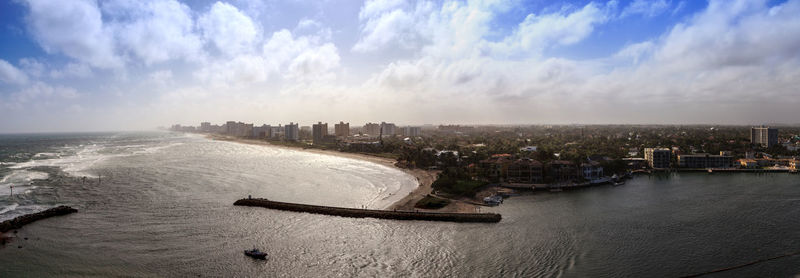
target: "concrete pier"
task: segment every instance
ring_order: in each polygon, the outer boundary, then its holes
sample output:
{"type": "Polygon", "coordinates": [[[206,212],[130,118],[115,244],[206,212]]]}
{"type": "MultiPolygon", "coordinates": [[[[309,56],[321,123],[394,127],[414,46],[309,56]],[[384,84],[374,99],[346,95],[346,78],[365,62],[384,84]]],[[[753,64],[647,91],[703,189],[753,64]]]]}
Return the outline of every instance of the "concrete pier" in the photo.
{"type": "Polygon", "coordinates": [[[494,223],[499,222],[502,218],[500,214],[492,213],[447,213],[425,212],[399,211],[378,210],[347,208],[322,206],[290,203],[272,201],[265,199],[253,198],[255,199],[241,199],[236,201],[233,205],[242,206],[249,206],[262,207],[279,210],[339,216],[343,217],[362,218],[366,217],[383,219],[404,220],[444,221],[453,222],[475,222],[494,223]]]}
{"type": "Polygon", "coordinates": [[[4,221],[0,224],[0,234],[14,229],[18,229],[27,224],[43,219],[51,217],[56,216],[64,215],[77,212],[77,209],[72,208],[67,206],[61,206],[53,208],[47,210],[35,213],[19,216],[13,219],[4,221]]]}

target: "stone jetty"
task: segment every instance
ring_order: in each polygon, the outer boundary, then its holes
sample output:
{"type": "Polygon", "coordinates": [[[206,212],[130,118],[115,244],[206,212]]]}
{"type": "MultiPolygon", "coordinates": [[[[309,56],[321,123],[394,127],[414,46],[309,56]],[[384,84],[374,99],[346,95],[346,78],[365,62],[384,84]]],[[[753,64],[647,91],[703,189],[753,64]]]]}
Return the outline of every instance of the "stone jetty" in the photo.
{"type": "Polygon", "coordinates": [[[0,224],[0,234],[14,229],[18,229],[27,224],[43,219],[55,216],[59,216],[77,212],[77,209],[72,208],[67,206],[60,206],[52,208],[40,212],[19,216],[13,219],[4,221],[0,224]]]}
{"type": "Polygon", "coordinates": [[[502,218],[500,214],[492,213],[440,213],[434,212],[400,211],[378,210],[334,207],[291,203],[272,201],[260,198],[238,199],[233,205],[242,206],[249,206],[262,207],[279,210],[339,216],[343,217],[362,218],[372,218],[402,220],[446,221],[451,222],[477,222],[494,223],[499,222],[502,218]]]}

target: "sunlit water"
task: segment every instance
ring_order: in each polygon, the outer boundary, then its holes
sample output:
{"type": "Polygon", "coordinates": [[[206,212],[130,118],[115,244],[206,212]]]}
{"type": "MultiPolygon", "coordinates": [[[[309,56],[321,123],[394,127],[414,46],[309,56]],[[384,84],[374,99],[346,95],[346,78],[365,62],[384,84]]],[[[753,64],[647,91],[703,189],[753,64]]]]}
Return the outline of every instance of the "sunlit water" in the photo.
{"type": "MultiPolygon", "coordinates": [[[[499,207],[485,210],[503,213],[503,220],[496,224],[466,224],[345,218],[232,206],[233,201],[250,195],[285,201],[340,206],[382,208],[407,194],[415,180],[395,169],[361,161],[276,148],[212,141],[197,137],[165,133],[144,134],[0,135],[0,221],[63,203],[80,209],[80,213],[39,221],[20,230],[13,242],[0,250],[0,277],[27,276],[275,276],[292,277],[360,276],[371,277],[404,276],[469,277],[473,276],[632,277],[674,277],[738,264],[800,250],[800,174],[686,174],[635,178],[622,187],[600,187],[573,192],[543,193],[513,197],[499,207]],[[271,254],[266,262],[245,257],[241,251],[256,245],[271,254]],[[15,185],[14,197],[9,199],[9,185],[15,185]]],[[[721,274],[720,277],[737,276],[779,277],[800,274],[800,257],[788,257],[721,274]]]]}

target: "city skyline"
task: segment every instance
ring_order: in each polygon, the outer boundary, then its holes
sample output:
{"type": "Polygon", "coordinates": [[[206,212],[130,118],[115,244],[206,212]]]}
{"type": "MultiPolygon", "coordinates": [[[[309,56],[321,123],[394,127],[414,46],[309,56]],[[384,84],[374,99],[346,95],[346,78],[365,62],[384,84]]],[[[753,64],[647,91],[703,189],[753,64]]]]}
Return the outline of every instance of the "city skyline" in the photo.
{"type": "Polygon", "coordinates": [[[272,2],[251,0],[182,2],[161,0],[157,1],[13,1],[0,3],[0,118],[0,133],[66,131],[144,130],[175,123],[223,122],[233,119],[249,122],[347,122],[355,124],[385,121],[404,125],[441,124],[719,124],[726,125],[797,124],[796,109],[800,103],[796,89],[800,86],[800,0],[676,1],[444,1],[440,2],[385,0],[346,3],[310,1],[272,2]]]}

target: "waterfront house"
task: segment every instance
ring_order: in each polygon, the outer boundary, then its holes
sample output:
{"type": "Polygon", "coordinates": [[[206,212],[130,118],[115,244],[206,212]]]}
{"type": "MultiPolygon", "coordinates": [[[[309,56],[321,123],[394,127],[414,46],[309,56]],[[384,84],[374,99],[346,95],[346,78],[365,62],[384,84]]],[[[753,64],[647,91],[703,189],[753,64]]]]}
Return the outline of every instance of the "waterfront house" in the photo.
{"type": "Polygon", "coordinates": [[[571,181],[575,179],[577,174],[577,170],[575,166],[572,162],[563,160],[555,160],[547,164],[547,176],[555,182],[560,182],[571,181]]]}
{"type": "Polygon", "coordinates": [[[515,161],[508,165],[508,168],[506,172],[506,181],[513,183],[542,183],[543,179],[543,166],[541,162],[527,158],[523,158],[515,161]]]}
{"type": "Polygon", "coordinates": [[[583,178],[587,180],[594,180],[599,179],[604,176],[603,175],[603,168],[598,162],[594,161],[589,161],[591,162],[581,164],[581,173],[583,178]]]}
{"type": "Polygon", "coordinates": [[[501,181],[502,178],[506,177],[508,168],[511,163],[510,154],[500,154],[498,155],[494,155],[487,159],[480,161],[479,165],[481,169],[481,175],[486,178],[490,181],[501,181]]]}

